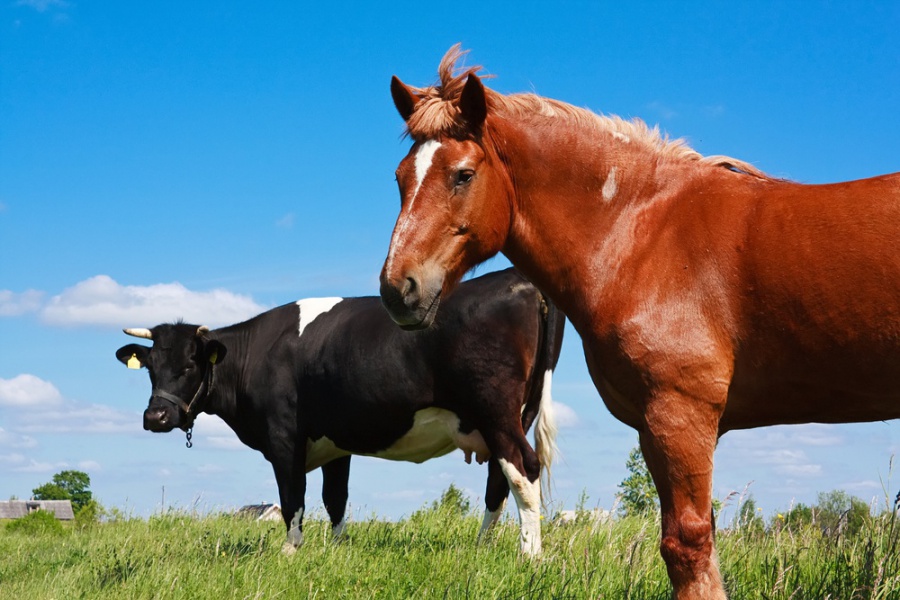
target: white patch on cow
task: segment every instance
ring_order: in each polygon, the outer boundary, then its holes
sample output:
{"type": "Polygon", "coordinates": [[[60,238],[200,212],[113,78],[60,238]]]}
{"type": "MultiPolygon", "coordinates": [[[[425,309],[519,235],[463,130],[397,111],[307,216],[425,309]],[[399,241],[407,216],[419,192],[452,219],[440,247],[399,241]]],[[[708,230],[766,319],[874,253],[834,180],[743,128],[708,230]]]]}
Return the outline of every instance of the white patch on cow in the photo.
{"type": "Polygon", "coordinates": [[[471,461],[471,454],[475,453],[477,461],[482,462],[489,458],[490,453],[482,436],[477,430],[464,434],[459,431],[459,417],[449,410],[432,407],[415,412],[413,425],[410,430],[386,449],[372,454],[372,456],[393,460],[421,463],[432,458],[444,455],[459,447],[466,454],[467,462],[471,461]]]}
{"type": "Polygon", "coordinates": [[[506,507],[507,500],[505,497],[496,511],[492,511],[486,509],[480,531],[477,539],[479,544],[481,543],[490,530],[494,527],[499,520],[506,507]]]}
{"type": "Polygon", "coordinates": [[[349,455],[350,453],[337,447],[332,440],[324,436],[314,441],[307,439],[306,452],[306,459],[305,468],[308,473],[337,458],[349,455]]]}
{"type": "Polygon", "coordinates": [[[511,490],[518,506],[521,530],[520,535],[520,548],[523,554],[530,556],[537,556],[541,554],[540,502],[540,479],[530,483],[527,477],[519,472],[517,468],[506,460],[502,458],[498,461],[504,474],[509,482],[511,490]]]}
{"type": "Polygon", "coordinates": [[[312,298],[300,300],[296,302],[299,308],[299,314],[298,335],[302,336],[305,328],[320,315],[329,311],[337,304],[343,300],[343,298],[337,297],[328,297],[326,298],[312,298]]]}
{"type": "Polygon", "coordinates": [[[301,546],[303,543],[303,534],[301,528],[302,521],[304,514],[304,509],[300,507],[291,520],[290,527],[287,533],[287,538],[282,548],[282,552],[288,555],[293,554],[297,547],[301,546]]]}
{"type": "Polygon", "coordinates": [[[610,201],[617,194],[617,186],[616,177],[617,167],[613,166],[610,170],[607,178],[602,188],[602,195],[605,201],[610,201]]]}

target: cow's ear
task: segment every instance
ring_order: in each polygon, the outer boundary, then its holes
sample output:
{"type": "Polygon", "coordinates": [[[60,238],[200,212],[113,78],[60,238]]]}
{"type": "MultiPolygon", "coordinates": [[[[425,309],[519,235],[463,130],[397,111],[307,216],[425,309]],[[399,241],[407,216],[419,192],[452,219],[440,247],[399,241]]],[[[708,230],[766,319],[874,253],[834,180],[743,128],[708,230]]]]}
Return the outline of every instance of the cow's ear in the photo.
{"type": "Polygon", "coordinates": [[[209,363],[214,365],[222,362],[226,355],[227,351],[226,347],[223,344],[216,340],[211,340],[205,343],[204,353],[209,363]]]}
{"type": "Polygon", "coordinates": [[[138,369],[146,365],[148,355],[151,349],[149,347],[137,344],[129,344],[122,347],[116,351],[116,358],[130,369],[138,369]]]}

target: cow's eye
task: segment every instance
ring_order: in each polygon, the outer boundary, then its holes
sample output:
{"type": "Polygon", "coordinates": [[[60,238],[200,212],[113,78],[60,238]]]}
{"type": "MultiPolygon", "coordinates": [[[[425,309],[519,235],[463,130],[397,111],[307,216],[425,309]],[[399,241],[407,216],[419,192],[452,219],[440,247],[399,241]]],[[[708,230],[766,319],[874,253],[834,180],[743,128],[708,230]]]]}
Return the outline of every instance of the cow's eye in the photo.
{"type": "Polygon", "coordinates": [[[475,171],[471,169],[462,169],[457,172],[456,176],[455,185],[458,186],[462,186],[468,184],[472,180],[475,175],[475,171]]]}

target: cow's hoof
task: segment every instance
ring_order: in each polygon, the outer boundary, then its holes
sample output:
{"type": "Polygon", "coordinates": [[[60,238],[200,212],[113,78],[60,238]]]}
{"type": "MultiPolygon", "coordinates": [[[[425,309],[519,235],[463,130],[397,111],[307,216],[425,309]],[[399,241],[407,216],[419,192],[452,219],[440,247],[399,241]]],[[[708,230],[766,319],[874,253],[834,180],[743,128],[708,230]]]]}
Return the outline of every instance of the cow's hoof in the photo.
{"type": "Polygon", "coordinates": [[[291,556],[295,554],[297,550],[296,546],[289,542],[284,542],[281,551],[284,556],[291,556]]]}

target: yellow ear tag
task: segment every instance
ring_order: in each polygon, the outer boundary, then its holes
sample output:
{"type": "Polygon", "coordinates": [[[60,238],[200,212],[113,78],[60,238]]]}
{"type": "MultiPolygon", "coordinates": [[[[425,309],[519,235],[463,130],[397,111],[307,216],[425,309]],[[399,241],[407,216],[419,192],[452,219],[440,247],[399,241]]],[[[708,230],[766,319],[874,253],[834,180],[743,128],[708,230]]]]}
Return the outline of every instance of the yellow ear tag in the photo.
{"type": "Polygon", "coordinates": [[[209,359],[210,363],[214,365],[217,361],[217,352],[214,351],[210,356],[209,359]]]}
{"type": "Polygon", "coordinates": [[[142,365],[140,360],[139,360],[134,353],[128,360],[126,364],[127,368],[132,369],[140,369],[142,365]]]}

